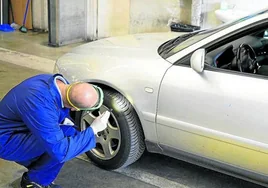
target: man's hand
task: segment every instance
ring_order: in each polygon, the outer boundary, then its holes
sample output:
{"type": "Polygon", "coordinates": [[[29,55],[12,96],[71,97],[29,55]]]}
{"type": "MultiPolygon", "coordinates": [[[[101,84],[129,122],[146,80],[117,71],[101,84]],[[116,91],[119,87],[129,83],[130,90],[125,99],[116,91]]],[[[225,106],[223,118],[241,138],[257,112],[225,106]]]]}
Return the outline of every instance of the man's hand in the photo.
{"type": "Polygon", "coordinates": [[[95,135],[96,133],[97,135],[97,133],[102,131],[107,128],[107,126],[108,120],[110,116],[110,112],[108,111],[107,111],[103,113],[95,119],[92,123],[90,127],[91,127],[95,135]]]}

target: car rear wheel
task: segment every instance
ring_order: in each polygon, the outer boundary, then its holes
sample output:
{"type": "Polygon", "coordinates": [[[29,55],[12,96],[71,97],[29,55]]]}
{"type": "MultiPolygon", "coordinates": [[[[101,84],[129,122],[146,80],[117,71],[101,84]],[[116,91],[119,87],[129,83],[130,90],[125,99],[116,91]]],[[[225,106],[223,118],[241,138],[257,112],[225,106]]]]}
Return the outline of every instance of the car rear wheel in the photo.
{"type": "Polygon", "coordinates": [[[90,112],[85,111],[81,113],[80,124],[81,130],[83,130],[90,126],[94,119],[102,113],[107,110],[112,110],[109,120],[108,124],[107,129],[96,135],[96,146],[97,147],[86,153],[89,158],[95,163],[99,166],[103,168],[112,170],[127,166],[133,163],[140,158],[143,153],[145,149],[144,138],[140,122],[138,117],[134,109],[127,99],[123,96],[117,92],[104,89],[104,102],[100,109],[90,112]]]}

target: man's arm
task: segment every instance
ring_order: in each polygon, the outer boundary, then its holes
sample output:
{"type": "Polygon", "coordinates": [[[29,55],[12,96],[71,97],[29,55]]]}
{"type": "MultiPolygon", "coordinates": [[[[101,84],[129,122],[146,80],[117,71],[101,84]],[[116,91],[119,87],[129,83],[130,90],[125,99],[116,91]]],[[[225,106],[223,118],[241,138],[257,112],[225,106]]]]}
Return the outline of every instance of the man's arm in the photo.
{"type": "Polygon", "coordinates": [[[21,107],[21,111],[22,119],[27,126],[33,134],[40,142],[40,147],[44,147],[47,152],[54,158],[60,162],[64,162],[73,158],[95,147],[96,143],[94,134],[92,128],[88,127],[85,131],[79,132],[74,136],[70,137],[65,137],[58,123],[59,113],[61,113],[55,109],[55,104],[49,101],[43,101],[36,97],[33,99],[27,99],[21,107]]]}

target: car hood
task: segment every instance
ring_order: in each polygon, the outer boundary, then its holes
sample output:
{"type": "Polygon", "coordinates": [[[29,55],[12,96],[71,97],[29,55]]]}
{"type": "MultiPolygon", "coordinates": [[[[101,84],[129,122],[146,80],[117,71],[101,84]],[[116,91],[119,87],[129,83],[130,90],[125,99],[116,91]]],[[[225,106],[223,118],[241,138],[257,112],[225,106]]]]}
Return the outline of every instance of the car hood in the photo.
{"type": "Polygon", "coordinates": [[[170,39],[175,38],[182,33],[170,32],[166,32],[164,33],[155,33],[139,34],[114,37],[107,38],[92,42],[82,45],[73,49],[70,53],[79,54],[84,56],[88,56],[92,55],[97,56],[111,56],[119,58],[124,57],[133,58],[142,57],[143,59],[152,58],[162,58],[158,55],[157,50],[159,46],[170,39]]]}
{"type": "Polygon", "coordinates": [[[86,80],[90,74],[92,80],[95,77],[99,78],[99,74],[104,73],[111,78],[115,76],[119,73],[122,74],[122,71],[129,71],[134,74],[141,74],[141,70],[149,70],[153,68],[151,71],[157,75],[161,75],[158,71],[164,72],[171,64],[162,58],[157,51],[159,46],[170,39],[182,34],[177,32],[165,32],[161,33],[151,33],[130,35],[107,38],[85,44],[75,48],[70,52],[59,58],[56,65],[60,72],[72,77],[71,81],[82,80],[86,80]]]}

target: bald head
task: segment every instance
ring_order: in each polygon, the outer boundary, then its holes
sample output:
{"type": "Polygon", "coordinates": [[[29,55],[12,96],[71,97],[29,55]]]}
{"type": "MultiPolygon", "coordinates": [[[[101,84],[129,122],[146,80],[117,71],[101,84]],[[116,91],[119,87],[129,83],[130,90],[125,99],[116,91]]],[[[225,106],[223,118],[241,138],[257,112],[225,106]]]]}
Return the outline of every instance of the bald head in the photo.
{"type": "Polygon", "coordinates": [[[74,104],[73,105],[79,108],[88,108],[94,106],[98,101],[98,97],[99,99],[98,93],[92,85],[88,83],[77,83],[73,85],[72,86],[69,92],[70,101],[74,104]]]}

